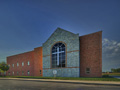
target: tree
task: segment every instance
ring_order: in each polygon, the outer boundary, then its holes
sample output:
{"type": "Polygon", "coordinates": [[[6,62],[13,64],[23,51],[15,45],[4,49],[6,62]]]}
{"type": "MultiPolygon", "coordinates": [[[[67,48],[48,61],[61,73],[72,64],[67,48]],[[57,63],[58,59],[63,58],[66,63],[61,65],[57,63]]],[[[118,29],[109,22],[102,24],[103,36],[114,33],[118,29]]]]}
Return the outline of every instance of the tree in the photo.
{"type": "Polygon", "coordinates": [[[114,69],[112,67],[111,72],[117,73],[120,73],[120,68],[114,69]]]}
{"type": "Polygon", "coordinates": [[[3,73],[9,70],[9,67],[5,62],[1,62],[0,65],[0,72],[4,72],[3,73]]]}

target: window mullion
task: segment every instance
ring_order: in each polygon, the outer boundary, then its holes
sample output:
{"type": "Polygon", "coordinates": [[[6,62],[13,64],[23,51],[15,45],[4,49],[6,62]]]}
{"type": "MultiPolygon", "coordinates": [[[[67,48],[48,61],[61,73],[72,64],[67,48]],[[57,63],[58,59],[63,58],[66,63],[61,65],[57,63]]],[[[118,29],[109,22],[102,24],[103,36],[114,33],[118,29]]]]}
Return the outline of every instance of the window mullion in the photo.
{"type": "Polygon", "coordinates": [[[57,49],[57,65],[59,65],[59,46],[57,49]]]}

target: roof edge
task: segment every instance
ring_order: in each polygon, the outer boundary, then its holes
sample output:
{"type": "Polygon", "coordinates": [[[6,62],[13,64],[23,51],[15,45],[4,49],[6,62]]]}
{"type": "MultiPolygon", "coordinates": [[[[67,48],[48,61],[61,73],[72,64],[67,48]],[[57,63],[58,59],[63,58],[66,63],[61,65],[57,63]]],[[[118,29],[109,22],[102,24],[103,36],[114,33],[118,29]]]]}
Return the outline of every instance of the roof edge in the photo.
{"type": "Polygon", "coordinates": [[[99,31],[88,34],[80,36],[78,37],[81,37],[93,34],[101,32],[104,32],[102,31],[103,30],[99,31]]]}
{"type": "Polygon", "coordinates": [[[17,54],[5,57],[7,58],[19,55],[27,53],[33,52],[33,50],[31,51],[29,51],[17,54]]]}

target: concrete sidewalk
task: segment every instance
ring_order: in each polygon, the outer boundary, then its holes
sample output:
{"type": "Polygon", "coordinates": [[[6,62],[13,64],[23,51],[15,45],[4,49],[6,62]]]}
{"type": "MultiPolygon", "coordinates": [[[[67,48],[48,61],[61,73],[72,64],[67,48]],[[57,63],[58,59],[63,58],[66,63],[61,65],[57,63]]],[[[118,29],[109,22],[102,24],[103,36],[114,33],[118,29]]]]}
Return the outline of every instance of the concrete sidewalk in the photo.
{"type": "Polygon", "coordinates": [[[95,85],[109,85],[112,86],[110,85],[115,86],[120,86],[120,82],[118,81],[88,81],[74,80],[61,80],[47,79],[35,79],[21,78],[0,78],[0,80],[18,80],[31,81],[35,81],[46,82],[50,82],[63,83],[68,83],[81,84],[95,85]]]}

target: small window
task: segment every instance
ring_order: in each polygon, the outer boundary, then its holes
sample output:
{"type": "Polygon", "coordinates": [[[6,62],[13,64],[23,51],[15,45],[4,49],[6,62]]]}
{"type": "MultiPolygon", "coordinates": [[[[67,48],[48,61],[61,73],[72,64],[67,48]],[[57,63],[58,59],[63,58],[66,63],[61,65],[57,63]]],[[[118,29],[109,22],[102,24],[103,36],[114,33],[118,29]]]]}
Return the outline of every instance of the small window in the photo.
{"type": "Polygon", "coordinates": [[[17,75],[19,75],[19,72],[17,70],[17,75]]]}
{"type": "Polygon", "coordinates": [[[19,63],[17,63],[17,68],[19,65],[19,63]]]}
{"type": "Polygon", "coordinates": [[[41,69],[40,71],[40,75],[42,73],[41,69]]]}
{"type": "Polygon", "coordinates": [[[28,65],[29,67],[30,63],[28,60],[28,65]]]}
{"type": "Polygon", "coordinates": [[[90,72],[90,68],[86,68],[86,73],[89,74],[90,72]]]}
{"type": "Polygon", "coordinates": [[[22,75],[24,75],[24,71],[22,71],[22,75]]]}
{"type": "Polygon", "coordinates": [[[13,70],[13,74],[14,76],[14,72],[13,70]]]}
{"type": "Polygon", "coordinates": [[[12,64],[12,67],[14,67],[14,64],[12,64]]]}
{"type": "Polygon", "coordinates": [[[10,72],[8,72],[9,77],[10,76],[10,72]]]}
{"type": "Polygon", "coordinates": [[[30,71],[28,71],[27,74],[30,75],[30,71]]]}
{"type": "Polygon", "coordinates": [[[24,62],[22,62],[22,66],[24,66],[24,62]]]}
{"type": "Polygon", "coordinates": [[[8,66],[10,67],[10,63],[8,66]]]}

